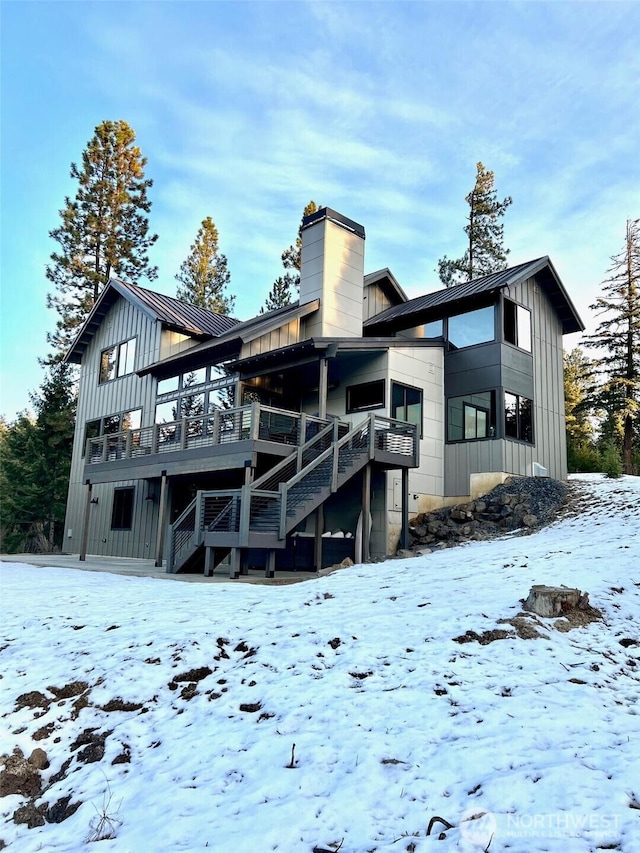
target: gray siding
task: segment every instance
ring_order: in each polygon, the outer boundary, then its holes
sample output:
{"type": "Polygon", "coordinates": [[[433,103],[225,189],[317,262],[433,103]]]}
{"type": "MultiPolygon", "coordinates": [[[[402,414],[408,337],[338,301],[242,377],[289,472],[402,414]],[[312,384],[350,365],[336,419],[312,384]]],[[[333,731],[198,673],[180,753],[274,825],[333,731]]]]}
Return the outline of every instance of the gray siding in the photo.
{"type": "Polygon", "coordinates": [[[567,476],[566,443],[564,405],[563,362],[562,329],[560,321],[543,288],[532,278],[505,291],[505,296],[529,308],[532,313],[533,386],[534,412],[534,449],[518,445],[519,450],[512,449],[515,464],[516,453],[520,464],[519,473],[531,474],[531,463],[537,462],[543,465],[552,477],[565,480],[567,476]]]}
{"type": "Polygon", "coordinates": [[[490,472],[499,472],[504,470],[504,445],[508,443],[503,440],[494,440],[472,441],[445,445],[445,497],[462,496],[470,495],[470,474],[490,472]]]}
{"type": "MultiPolygon", "coordinates": [[[[152,376],[139,377],[133,373],[102,384],[98,383],[101,351],[108,347],[134,337],[136,341],[135,371],[159,359],[161,324],[151,320],[124,298],[120,298],[111,308],[83,356],[80,378],[77,415],[65,528],[65,550],[77,553],[80,549],[86,498],[86,487],[83,481],[84,462],[83,445],[86,422],[107,415],[142,407],[142,427],[153,424],[155,416],[155,401],[156,381],[152,376]]],[[[93,486],[93,497],[98,502],[91,505],[88,545],[88,553],[130,557],[153,557],[156,532],[157,502],[147,501],[147,487],[144,481],[123,480],[118,482],[93,486]],[[111,518],[114,489],[124,486],[136,486],[132,530],[111,530],[111,518]]]]}
{"type": "Polygon", "coordinates": [[[445,360],[445,392],[447,397],[497,388],[497,439],[448,445],[445,450],[445,496],[468,495],[471,473],[502,472],[530,476],[533,472],[533,463],[540,463],[554,479],[567,479],[562,346],[562,327],[555,311],[543,289],[531,278],[504,291],[503,296],[531,310],[532,332],[532,352],[528,353],[509,344],[498,342],[447,353],[445,360]],[[534,400],[534,445],[504,438],[504,394],[505,390],[534,400]]]}
{"type": "Polygon", "coordinates": [[[457,396],[487,390],[497,387],[500,383],[501,373],[501,348],[499,343],[492,342],[465,349],[450,351],[445,350],[444,375],[445,396],[457,396]]]}

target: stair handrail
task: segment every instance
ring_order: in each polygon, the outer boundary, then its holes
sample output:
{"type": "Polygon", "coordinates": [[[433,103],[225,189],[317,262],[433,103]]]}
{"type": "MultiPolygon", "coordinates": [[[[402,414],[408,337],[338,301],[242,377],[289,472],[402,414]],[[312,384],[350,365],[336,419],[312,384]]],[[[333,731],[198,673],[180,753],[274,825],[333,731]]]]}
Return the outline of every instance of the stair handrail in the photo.
{"type": "Polygon", "coordinates": [[[358,434],[364,435],[368,433],[368,443],[367,452],[371,458],[373,451],[372,433],[373,415],[369,415],[361,422],[355,426],[343,437],[334,441],[331,446],[324,451],[295,475],[284,483],[279,484],[279,490],[281,502],[281,513],[279,538],[283,539],[286,535],[286,516],[287,496],[292,487],[300,482],[314,470],[326,461],[332,460],[331,490],[335,491],[336,486],[338,457],[340,449],[347,444],[358,434]]]}
{"type": "MultiPolygon", "coordinates": [[[[296,458],[296,474],[301,470],[302,459],[305,452],[310,449],[315,444],[327,436],[330,432],[334,430],[334,425],[330,422],[323,429],[301,446],[297,450],[295,454],[296,458]]],[[[252,489],[260,489],[263,483],[272,478],[274,474],[277,474],[291,464],[291,458],[289,455],[252,483],[252,489]]]]}

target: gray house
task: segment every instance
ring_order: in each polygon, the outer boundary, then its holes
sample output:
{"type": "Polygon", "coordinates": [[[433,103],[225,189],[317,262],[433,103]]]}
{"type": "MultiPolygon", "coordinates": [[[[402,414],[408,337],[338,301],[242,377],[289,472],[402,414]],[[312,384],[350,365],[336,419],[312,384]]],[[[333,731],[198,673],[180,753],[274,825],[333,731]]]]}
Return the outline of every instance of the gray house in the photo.
{"type": "Polygon", "coordinates": [[[326,207],[303,220],[300,302],[241,322],[113,278],[104,289],[66,358],[81,366],[77,420],[66,522],[67,550],[117,556],[152,557],[169,571],[211,571],[224,562],[234,577],[250,568],[299,569],[329,565],[348,555],[360,560],[393,552],[406,537],[409,516],[484,493],[510,474],[567,477],[561,336],[584,328],[549,258],[540,258],[473,281],[409,300],[388,268],[364,275],[364,227],[326,207]]]}

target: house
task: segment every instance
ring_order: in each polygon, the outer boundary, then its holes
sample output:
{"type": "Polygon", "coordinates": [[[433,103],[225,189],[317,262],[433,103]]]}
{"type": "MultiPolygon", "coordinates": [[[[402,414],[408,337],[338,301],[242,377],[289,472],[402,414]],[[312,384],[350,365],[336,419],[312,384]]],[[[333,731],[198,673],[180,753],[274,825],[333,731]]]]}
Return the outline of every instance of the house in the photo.
{"type": "Polygon", "coordinates": [[[364,227],[325,207],[303,221],[300,299],[295,304],[239,322],[113,278],[106,286],[66,358],[80,366],[79,400],[66,523],[67,550],[128,557],[151,557],[170,571],[212,571],[224,561],[233,577],[250,568],[308,568],[331,564],[348,555],[361,560],[394,552],[407,537],[408,516],[485,493],[509,474],[567,477],[561,337],[584,327],[549,258],[543,257],[470,282],[409,300],[389,269],[364,274],[364,227]]]}

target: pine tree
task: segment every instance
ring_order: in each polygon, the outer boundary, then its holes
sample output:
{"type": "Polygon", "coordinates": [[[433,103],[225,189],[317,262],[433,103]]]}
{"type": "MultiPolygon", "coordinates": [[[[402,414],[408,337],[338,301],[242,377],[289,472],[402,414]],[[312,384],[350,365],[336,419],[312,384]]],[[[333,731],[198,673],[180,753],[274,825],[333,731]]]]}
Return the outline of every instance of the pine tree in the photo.
{"type": "Polygon", "coordinates": [[[476,179],[473,190],[466,196],[465,200],[469,206],[469,212],[464,230],[468,238],[468,246],[463,256],[457,260],[449,259],[446,255],[438,261],[438,273],[443,284],[447,287],[492,273],[506,268],[506,258],[510,251],[503,246],[503,226],[500,219],[512,203],[511,197],[507,196],[502,201],[498,201],[494,183],[494,173],[485,169],[482,163],[478,161],[476,179]]]}
{"type": "Polygon", "coordinates": [[[179,273],[175,277],[180,285],[177,290],[177,298],[202,308],[221,314],[230,315],[234,309],[235,296],[228,295],[224,290],[230,285],[230,274],[228,270],[226,255],[219,253],[219,236],[218,231],[210,216],[202,221],[188,257],[181,265],[179,273]]]}
{"type": "Polygon", "coordinates": [[[637,433],[637,422],[640,409],[640,220],[628,220],[626,226],[625,245],[621,252],[611,257],[610,276],[602,282],[604,295],[598,298],[591,308],[602,318],[594,333],[585,342],[587,346],[597,350],[596,370],[603,380],[599,395],[600,403],[607,413],[610,422],[609,427],[618,436],[622,449],[622,460],[625,473],[633,474],[634,437],[637,433]]]}
{"type": "Polygon", "coordinates": [[[59,244],[59,250],[53,253],[45,276],[55,285],[55,291],[47,295],[47,305],[59,313],[55,332],[47,336],[54,349],[50,362],[62,358],[112,273],[134,281],[143,276],[151,280],[157,276],[157,268],[149,265],[147,252],[157,239],[157,235],[149,235],[147,214],[152,206],[146,195],[153,182],[143,176],[146,161],[135,143],[135,133],[125,121],[105,121],[96,127],[94,135],[83,152],[81,166],[71,163],[70,177],[79,183],[74,199],[67,197],[60,215],[63,222],[48,235],[59,244]]]}
{"type": "Polygon", "coordinates": [[[305,217],[317,212],[319,207],[312,199],[304,208],[299,227],[296,241],[283,251],[281,258],[286,273],[275,281],[269,293],[266,301],[260,313],[289,305],[294,301],[294,296],[299,293],[300,285],[301,254],[302,246],[302,225],[305,217]]]}
{"type": "Polygon", "coordinates": [[[565,414],[568,464],[571,471],[599,471],[599,455],[594,443],[594,426],[592,420],[593,412],[591,402],[595,380],[593,363],[588,359],[581,347],[575,347],[571,352],[563,354],[564,370],[564,382],[565,414]]]}
{"type": "Polygon", "coordinates": [[[290,305],[293,301],[292,284],[292,277],[288,275],[279,277],[274,283],[266,299],[265,303],[260,310],[261,314],[283,307],[290,305]]]}
{"type": "Polygon", "coordinates": [[[58,363],[51,366],[41,386],[39,394],[32,394],[31,398],[36,414],[35,419],[26,413],[20,414],[15,422],[4,428],[1,440],[2,461],[0,479],[2,494],[2,520],[3,546],[8,550],[53,550],[54,545],[61,542],[61,526],[64,520],[74,430],[75,398],[68,366],[58,363]]]}

